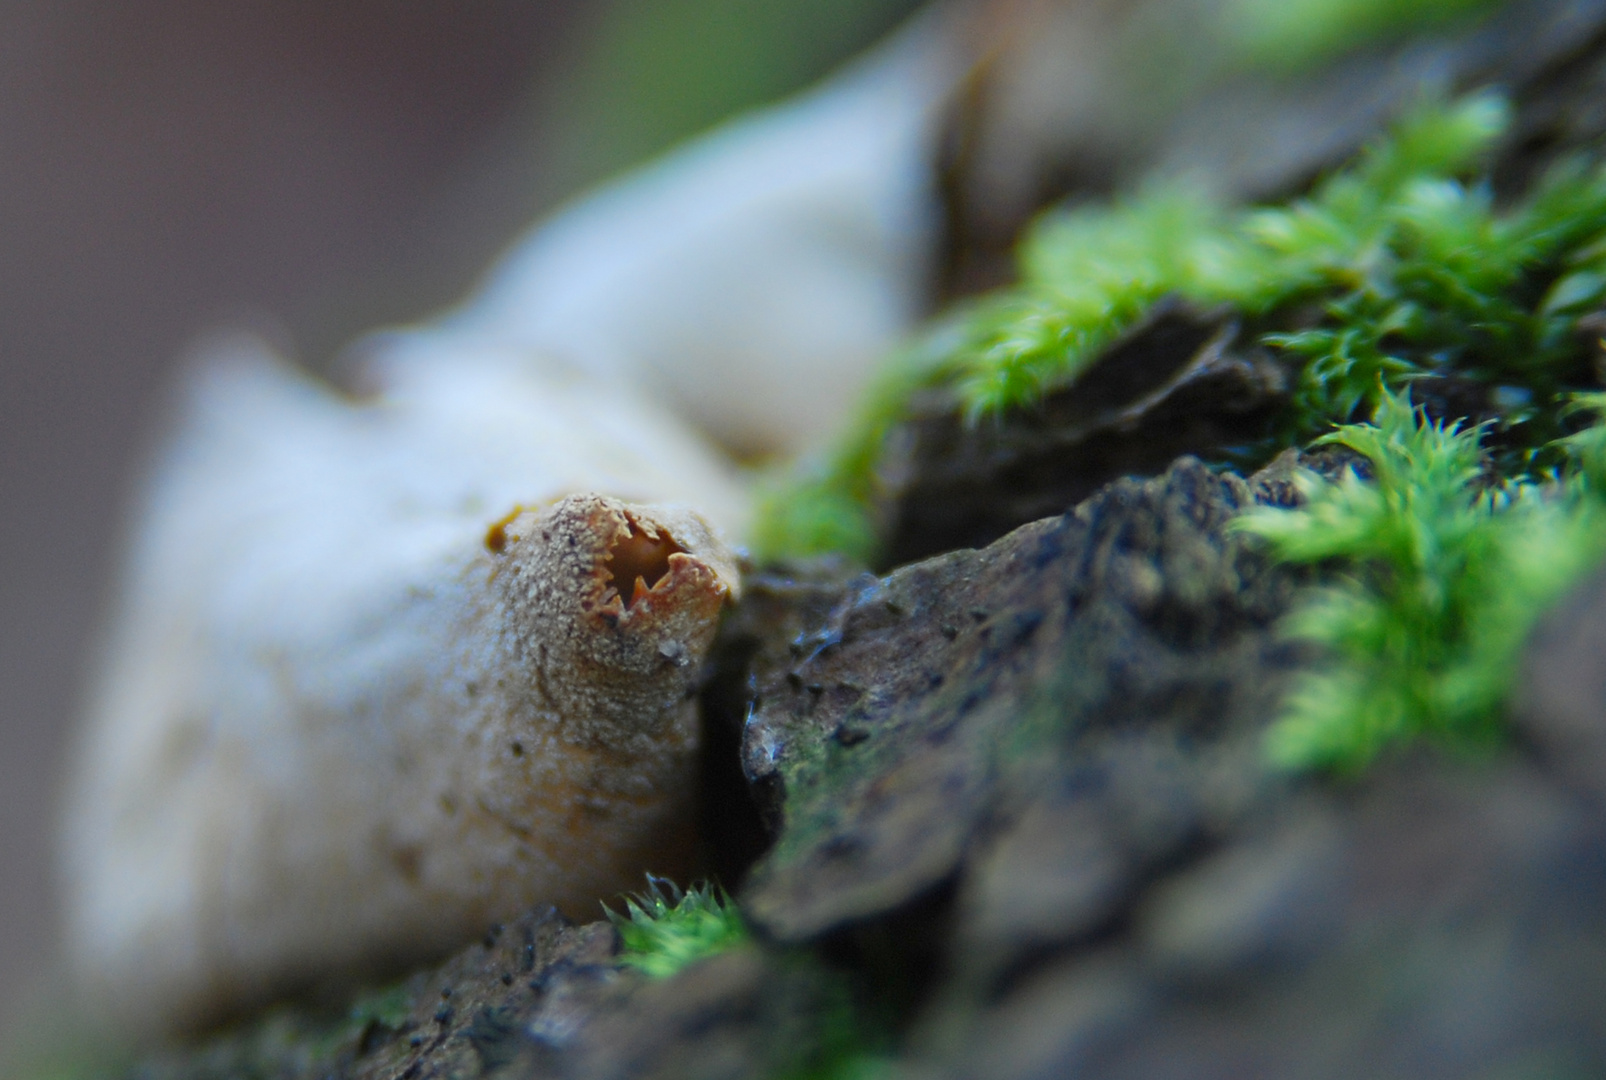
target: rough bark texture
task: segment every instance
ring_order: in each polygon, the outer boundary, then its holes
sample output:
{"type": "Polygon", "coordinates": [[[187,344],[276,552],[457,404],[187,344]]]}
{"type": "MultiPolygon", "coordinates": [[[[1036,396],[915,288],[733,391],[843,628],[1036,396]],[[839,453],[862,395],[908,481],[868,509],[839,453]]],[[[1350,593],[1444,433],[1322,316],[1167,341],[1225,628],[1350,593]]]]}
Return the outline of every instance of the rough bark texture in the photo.
{"type": "Polygon", "coordinates": [[[876,1054],[919,1077],[1492,1077],[1596,1075],[1606,1064],[1606,807],[1589,761],[1606,754],[1606,720],[1592,667],[1553,659],[1601,652],[1599,586],[1552,620],[1536,647],[1521,740],[1485,761],[1408,754],[1345,786],[1280,778],[1263,767],[1258,742],[1289,673],[1302,659],[1271,630],[1297,585],[1225,526],[1250,501],[1288,502],[1287,460],[1247,481],[1182,460],[1155,480],[1118,480],[1065,516],[1028,525],[983,551],[957,551],[879,578],[826,569],[756,576],[725,636],[726,663],[750,672],[748,710],[731,694],[721,723],[747,713],[742,758],[778,837],[738,894],[759,941],[654,982],[616,966],[613,928],[534,913],[390,994],[361,1000],[340,1020],[291,1010],[131,1071],[142,1080],[223,1077],[739,1077],[819,1072],[876,1054]]]}

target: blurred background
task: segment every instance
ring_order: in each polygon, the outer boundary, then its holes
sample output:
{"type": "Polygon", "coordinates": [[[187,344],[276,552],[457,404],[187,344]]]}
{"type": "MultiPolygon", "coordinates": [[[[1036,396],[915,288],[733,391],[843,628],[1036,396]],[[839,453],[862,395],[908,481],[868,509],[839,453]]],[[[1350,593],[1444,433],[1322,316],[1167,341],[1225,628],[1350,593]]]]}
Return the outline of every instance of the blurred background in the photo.
{"type": "Polygon", "coordinates": [[[420,319],[460,297],[501,248],[561,199],[730,115],[802,87],[887,31],[917,6],[912,0],[477,0],[476,4],[383,0],[267,4],[222,0],[134,0],[119,4],[0,0],[0,1022],[48,984],[56,940],[51,845],[64,752],[130,489],[152,438],[169,368],[200,332],[240,321],[270,332],[286,350],[317,369],[351,336],[382,323],[420,319]]]}

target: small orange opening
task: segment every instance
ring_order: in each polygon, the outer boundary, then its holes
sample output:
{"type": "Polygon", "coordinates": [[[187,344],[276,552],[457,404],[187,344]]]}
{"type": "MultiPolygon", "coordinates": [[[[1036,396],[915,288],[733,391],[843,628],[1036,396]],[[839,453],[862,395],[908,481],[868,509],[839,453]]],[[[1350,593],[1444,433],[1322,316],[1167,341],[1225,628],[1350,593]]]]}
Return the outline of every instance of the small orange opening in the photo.
{"type": "Polygon", "coordinates": [[[505,550],[508,539],[506,531],[506,527],[523,512],[523,506],[515,505],[513,509],[489,527],[484,539],[484,546],[493,553],[500,554],[505,550]]]}
{"type": "Polygon", "coordinates": [[[616,541],[611,547],[606,562],[609,574],[608,583],[616,591],[627,608],[659,582],[669,571],[669,556],[684,551],[665,535],[650,536],[631,519],[629,536],[616,541]]]}

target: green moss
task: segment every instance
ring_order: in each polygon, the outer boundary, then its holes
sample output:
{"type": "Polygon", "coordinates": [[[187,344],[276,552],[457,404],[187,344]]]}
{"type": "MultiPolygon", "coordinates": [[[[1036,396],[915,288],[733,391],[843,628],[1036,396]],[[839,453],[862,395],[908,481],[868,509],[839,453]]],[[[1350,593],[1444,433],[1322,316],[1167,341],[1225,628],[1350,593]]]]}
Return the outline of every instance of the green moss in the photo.
{"type": "Polygon", "coordinates": [[[844,438],[823,458],[804,461],[770,476],[760,489],[748,546],[761,564],[831,553],[846,555],[866,564],[874,560],[878,538],[868,510],[873,498],[876,466],[886,434],[903,417],[908,398],[925,383],[942,355],[940,332],[918,346],[892,358],[874,380],[844,438]]]}
{"type": "Polygon", "coordinates": [[[1267,341],[1309,361],[1303,366],[1298,400],[1301,430],[1310,431],[1324,420],[1349,420],[1359,408],[1372,408],[1379,380],[1392,387],[1425,375],[1451,375],[1492,390],[1497,408],[1503,394],[1508,402],[1498,420],[1500,438],[1520,454],[1533,451],[1557,437],[1560,408],[1575,380],[1588,377],[1577,369],[1583,356],[1574,333],[1578,313],[1602,298],[1594,262],[1577,263],[1581,242],[1594,239],[1606,223],[1606,184],[1599,173],[1574,168],[1555,174],[1528,202],[1507,214],[1495,214],[1486,190],[1447,180],[1416,180],[1389,206],[1389,232],[1368,273],[1327,305],[1327,318],[1317,327],[1295,333],[1267,335],[1267,341]]]}
{"type": "Polygon", "coordinates": [[[764,560],[839,550],[873,560],[875,473],[883,442],[918,389],[948,387],[970,423],[983,423],[1069,385],[1111,343],[1167,296],[1237,311],[1250,341],[1259,341],[1289,368],[1296,387],[1291,406],[1257,452],[1261,457],[1372,413],[1382,396],[1426,376],[1451,377],[1488,401],[1492,444],[1505,470],[1537,474],[1553,462],[1545,450],[1566,433],[1563,404],[1592,378],[1576,329],[1578,316],[1606,304],[1606,172],[1575,162],[1557,168],[1518,205],[1501,209],[1477,177],[1508,124],[1509,108],[1496,94],[1477,94],[1450,105],[1425,103],[1306,196],[1282,206],[1234,210],[1214,205],[1188,187],[1152,185],[1117,203],[1050,212],[1034,225],[1019,250],[1020,283],[953,312],[894,364],[835,453],[773,484],[758,516],[754,550],[764,560]]]}
{"type": "Polygon", "coordinates": [[[1288,206],[1228,212],[1184,188],[1151,187],[1125,203],[1049,214],[1035,226],[1020,252],[1022,282],[971,317],[969,335],[942,363],[938,374],[955,382],[973,419],[1031,404],[1048,388],[1066,385],[1114,338],[1141,319],[1160,298],[1175,294],[1203,306],[1227,305],[1250,317],[1268,317],[1292,305],[1328,299],[1327,320],[1304,335],[1268,333],[1264,341],[1307,358],[1301,405],[1310,418],[1303,426],[1348,419],[1352,410],[1369,400],[1381,374],[1395,380],[1417,369],[1408,360],[1388,356],[1380,343],[1455,321],[1487,296],[1512,286],[1518,271],[1553,253],[1545,242],[1561,204],[1600,230],[1606,205],[1579,207],[1578,186],[1605,197],[1606,187],[1593,174],[1548,188],[1532,210],[1496,220],[1481,189],[1464,188],[1457,179],[1477,169],[1505,127],[1508,109],[1499,97],[1481,94],[1449,106],[1425,105],[1404,118],[1392,134],[1368,147],[1353,164],[1288,206]],[[1321,362],[1334,349],[1327,337],[1370,341],[1375,357],[1355,344],[1345,361],[1321,362]],[[1448,319],[1411,318],[1424,311],[1443,312],[1448,319]]]}
{"type": "MultiPolygon", "coordinates": [[[[776,954],[773,958],[794,976],[782,982],[800,995],[774,1019],[778,1025],[765,1074],[775,1080],[867,1080],[888,1074],[887,1035],[874,1022],[874,1010],[866,1011],[846,976],[824,965],[808,951],[797,950],[776,954]]],[[[705,883],[683,893],[666,879],[649,877],[648,890],[626,900],[626,914],[605,909],[624,942],[621,962],[655,978],[668,978],[695,962],[750,942],[752,938],[735,905],[723,891],[705,883]]]]}
{"type": "Polygon", "coordinates": [[[721,953],[750,939],[737,908],[724,891],[704,882],[684,893],[669,880],[649,876],[648,890],[626,900],[625,915],[604,907],[607,915],[619,932],[623,944],[622,963],[655,978],[667,977],[698,960],[721,953]]]}
{"type": "Polygon", "coordinates": [[[1572,484],[1499,483],[1488,475],[1477,431],[1431,422],[1401,394],[1382,396],[1372,424],[1345,425],[1319,442],[1347,447],[1369,460],[1373,478],[1363,481],[1352,471],[1336,484],[1305,476],[1307,504],[1298,510],[1265,508],[1245,514],[1236,525],[1267,540],[1276,556],[1288,562],[1325,565],[1331,583],[1316,592],[1287,620],[1290,635],[1323,646],[1327,662],[1299,679],[1267,741],[1268,756],[1279,767],[1357,772],[1385,750],[1421,735],[1460,749],[1492,745],[1503,734],[1503,708],[1523,642],[1540,612],[1595,562],[1606,538],[1606,512],[1590,478],[1604,474],[1606,439],[1597,428],[1571,443],[1572,452],[1591,463],[1572,484]]]}
{"type": "Polygon", "coordinates": [[[1243,63],[1280,73],[1295,73],[1323,63],[1357,47],[1394,40],[1459,24],[1496,6],[1497,0],[1228,0],[1223,17],[1230,52],[1243,63]]]}
{"type": "Polygon", "coordinates": [[[875,530],[866,511],[865,498],[854,490],[854,485],[841,482],[842,473],[823,468],[804,478],[775,477],[759,491],[754,528],[749,537],[749,548],[761,563],[839,552],[866,564],[873,559],[876,548],[875,530]]]}

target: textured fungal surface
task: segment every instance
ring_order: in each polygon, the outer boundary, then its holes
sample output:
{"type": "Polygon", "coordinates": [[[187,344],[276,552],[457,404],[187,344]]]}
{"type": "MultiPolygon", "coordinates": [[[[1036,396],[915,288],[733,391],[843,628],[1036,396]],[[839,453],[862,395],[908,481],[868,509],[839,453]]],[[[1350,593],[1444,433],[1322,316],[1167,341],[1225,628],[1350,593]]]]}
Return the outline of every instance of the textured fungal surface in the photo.
{"type": "MultiPolygon", "coordinates": [[[[740,504],[694,441],[642,412],[634,429],[597,430],[565,412],[595,404],[536,373],[457,366],[450,394],[435,392],[432,368],[399,375],[377,401],[351,404],[265,364],[213,373],[155,483],[92,723],[87,729],[67,847],[72,937],[85,988],[108,1014],[138,1032],[193,1026],[304,987],[371,975],[444,952],[537,901],[578,914],[652,873],[688,870],[698,734],[692,695],[722,609],[738,591],[734,556],[698,512],[569,491],[593,488],[740,504]]],[[[603,393],[611,417],[632,406],[603,393]]]]}

